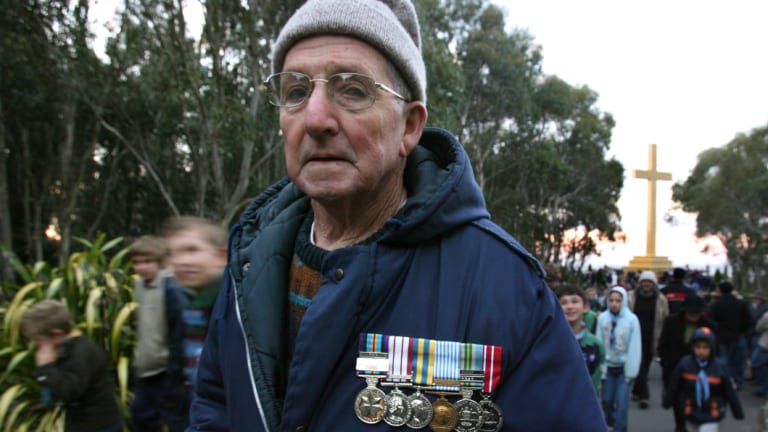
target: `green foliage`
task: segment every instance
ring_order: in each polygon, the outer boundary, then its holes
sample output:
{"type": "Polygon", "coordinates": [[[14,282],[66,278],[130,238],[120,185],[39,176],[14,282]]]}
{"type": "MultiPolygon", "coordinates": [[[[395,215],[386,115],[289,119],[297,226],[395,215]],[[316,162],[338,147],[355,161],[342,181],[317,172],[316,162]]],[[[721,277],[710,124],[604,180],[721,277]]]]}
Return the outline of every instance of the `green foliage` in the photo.
{"type": "Polygon", "coordinates": [[[46,299],[57,299],[68,306],[75,325],[109,353],[115,367],[122,409],[127,415],[128,391],[128,368],[134,345],[134,331],[130,318],[137,305],[133,300],[132,278],[128,276],[130,262],[124,259],[126,250],[117,250],[124,239],[118,238],[109,240],[102,234],[93,242],[83,239],[77,239],[84,249],[72,254],[64,267],[52,267],[42,262],[25,265],[12,259],[24,280],[21,285],[6,285],[4,293],[2,331],[0,342],[0,430],[36,430],[40,431],[61,430],[61,409],[48,410],[39,403],[40,387],[32,377],[34,367],[34,346],[20,335],[19,325],[22,315],[35,302],[46,299]]]}
{"type": "Polygon", "coordinates": [[[752,283],[759,289],[768,283],[766,268],[768,253],[768,125],[753,130],[750,134],[740,134],[723,147],[709,149],[699,154],[697,165],[686,180],[673,186],[673,200],[680,204],[685,211],[697,213],[697,235],[702,236],[709,234],[718,236],[728,250],[728,257],[736,275],[743,279],[736,284],[743,288],[745,284],[752,283]]]}

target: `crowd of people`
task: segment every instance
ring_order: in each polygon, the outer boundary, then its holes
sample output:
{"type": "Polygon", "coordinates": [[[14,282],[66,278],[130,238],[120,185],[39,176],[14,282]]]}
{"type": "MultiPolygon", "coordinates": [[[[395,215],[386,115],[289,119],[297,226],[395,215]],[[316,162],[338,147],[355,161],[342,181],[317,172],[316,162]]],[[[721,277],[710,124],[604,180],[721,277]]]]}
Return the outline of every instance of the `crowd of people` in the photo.
{"type": "Polygon", "coordinates": [[[654,272],[629,273],[625,280],[614,280],[612,288],[602,284],[589,286],[583,293],[578,286],[560,282],[560,271],[555,265],[547,265],[547,283],[558,293],[564,312],[581,344],[588,370],[593,377],[601,370],[595,366],[598,350],[604,360],[602,371],[602,387],[595,387],[601,395],[606,423],[615,431],[626,431],[628,407],[631,399],[643,410],[649,407],[648,369],[656,359],[662,368],[662,406],[673,411],[675,431],[713,431],[724,417],[729,405],[736,420],[744,417],[738,393],[745,382],[745,371],[749,364],[758,397],[765,398],[768,387],[768,305],[762,292],[753,293],[751,305],[735,295],[733,285],[728,281],[720,281],[709,291],[695,290],[687,282],[687,270],[678,267],[668,274],[665,285],[660,285],[654,272]],[[571,297],[575,290],[584,297],[584,309],[581,315],[576,314],[571,297]],[[591,326],[587,317],[591,313],[598,313],[597,325],[591,326]],[[598,344],[591,343],[590,331],[595,333],[598,344]]]}
{"type": "MultiPolygon", "coordinates": [[[[735,365],[749,329],[731,317],[730,284],[719,284],[721,295],[704,318],[700,298],[684,284],[675,288],[677,271],[662,290],[653,271],[637,274],[637,283],[582,286],[563,284],[508,233],[492,222],[465,149],[451,132],[427,126],[427,82],[418,15],[410,0],[309,0],[289,18],[272,47],[272,73],[265,81],[265,99],[278,110],[288,175],[254,198],[227,239],[219,227],[195,218],[174,218],[159,237],[143,236],[131,245],[130,256],[138,276],[134,289],[139,306],[130,425],[141,432],[160,430],[259,431],[430,429],[440,431],[626,431],[630,396],[643,408],[649,401],[647,370],[657,354],[661,356],[667,390],[662,401],[680,415],[679,431],[688,423],[703,431],[715,430],[728,403],[736,417],[743,417],[730,377],[739,385],[743,374],[735,365]]],[[[110,385],[105,359],[73,330],[67,316],[45,328],[37,325],[49,311],[35,304],[25,316],[24,331],[37,345],[36,375],[53,399],[64,403],[69,431],[112,432],[123,425],[112,399],[103,393],[101,417],[88,417],[93,407],[81,395],[110,385]],[[61,373],[85,374],[70,367],[77,352],[102,379],[61,380],[61,373]],[[59,344],[71,347],[71,356],[58,349],[59,344]]],[[[758,375],[768,380],[768,343],[756,334],[758,375]]],[[[761,319],[754,331],[768,327],[761,319]]]]}

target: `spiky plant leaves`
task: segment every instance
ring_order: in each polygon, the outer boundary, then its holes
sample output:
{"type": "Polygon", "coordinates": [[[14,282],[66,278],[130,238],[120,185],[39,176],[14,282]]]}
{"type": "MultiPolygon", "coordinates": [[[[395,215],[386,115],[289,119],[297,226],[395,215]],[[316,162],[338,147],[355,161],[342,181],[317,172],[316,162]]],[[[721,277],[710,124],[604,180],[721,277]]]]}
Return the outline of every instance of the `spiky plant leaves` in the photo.
{"type": "Polygon", "coordinates": [[[16,384],[8,388],[0,397],[0,425],[6,425],[6,422],[9,417],[11,407],[13,402],[20,396],[24,394],[28,390],[20,384],[16,384]]]}
{"type": "Polygon", "coordinates": [[[98,320],[99,304],[104,290],[100,287],[96,287],[91,289],[89,293],[85,311],[85,317],[86,321],[85,324],[86,332],[89,338],[94,339],[94,328],[99,324],[98,320]]]}
{"type": "Polygon", "coordinates": [[[117,369],[118,384],[120,404],[123,409],[124,415],[128,415],[128,393],[129,381],[130,361],[129,357],[121,356],[118,362],[117,369]]]}
{"type": "Polygon", "coordinates": [[[129,322],[128,320],[139,304],[135,302],[130,302],[123,306],[118,313],[113,326],[110,341],[110,349],[113,361],[117,361],[120,356],[120,350],[121,338],[125,328],[129,322]]]}
{"type": "Polygon", "coordinates": [[[62,286],[64,285],[64,278],[60,277],[57,277],[51,281],[48,285],[45,296],[45,299],[53,299],[58,296],[62,286]]]}
{"type": "Polygon", "coordinates": [[[2,377],[0,377],[0,382],[5,382],[8,378],[11,375],[15,372],[17,367],[29,357],[30,357],[31,352],[29,349],[24,351],[20,351],[14,354],[3,373],[2,377]]]}
{"type": "Polygon", "coordinates": [[[16,405],[11,411],[3,422],[5,425],[4,432],[14,432],[17,430],[16,426],[17,420],[22,411],[29,405],[29,401],[25,401],[16,405]]]}

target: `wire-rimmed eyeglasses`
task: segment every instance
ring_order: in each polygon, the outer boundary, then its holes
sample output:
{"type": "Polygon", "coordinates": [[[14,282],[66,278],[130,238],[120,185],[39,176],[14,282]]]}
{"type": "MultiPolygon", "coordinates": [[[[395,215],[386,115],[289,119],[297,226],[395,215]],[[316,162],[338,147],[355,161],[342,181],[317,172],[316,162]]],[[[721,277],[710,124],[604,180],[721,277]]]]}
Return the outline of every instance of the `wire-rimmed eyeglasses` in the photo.
{"type": "Polygon", "coordinates": [[[366,109],[373,105],[377,97],[377,89],[380,89],[404,101],[409,101],[396,91],[367,75],[355,73],[342,73],[331,75],[326,79],[314,78],[299,72],[281,72],[269,76],[264,83],[269,95],[269,102],[273,105],[283,108],[295,108],[301,106],[309,97],[314,89],[316,82],[325,82],[328,99],[341,108],[351,111],[358,111],[366,109]]]}

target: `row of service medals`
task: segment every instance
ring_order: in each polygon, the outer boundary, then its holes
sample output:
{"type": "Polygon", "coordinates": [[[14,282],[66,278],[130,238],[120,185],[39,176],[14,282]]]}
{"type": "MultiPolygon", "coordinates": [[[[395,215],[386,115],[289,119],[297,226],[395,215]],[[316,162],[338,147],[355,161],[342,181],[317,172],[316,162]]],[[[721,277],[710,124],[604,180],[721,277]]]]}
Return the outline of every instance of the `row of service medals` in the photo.
{"type": "Polygon", "coordinates": [[[503,418],[500,409],[490,398],[500,378],[501,370],[502,349],[498,346],[443,341],[362,332],[356,368],[358,376],[365,378],[367,386],[355,398],[355,414],[365,424],[375,424],[383,421],[393,427],[406,426],[412,429],[422,429],[428,426],[433,432],[498,432],[502,426],[503,418]],[[451,403],[445,396],[462,396],[457,402],[451,403]],[[440,396],[432,403],[424,394],[434,394],[440,396]],[[481,398],[479,402],[472,398],[476,391],[480,392],[481,398]],[[402,388],[411,388],[415,391],[409,395],[403,392],[402,388]],[[378,387],[392,387],[389,393],[378,387]]]}

